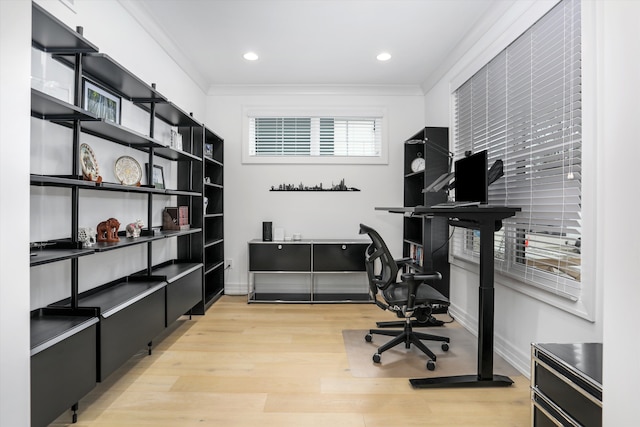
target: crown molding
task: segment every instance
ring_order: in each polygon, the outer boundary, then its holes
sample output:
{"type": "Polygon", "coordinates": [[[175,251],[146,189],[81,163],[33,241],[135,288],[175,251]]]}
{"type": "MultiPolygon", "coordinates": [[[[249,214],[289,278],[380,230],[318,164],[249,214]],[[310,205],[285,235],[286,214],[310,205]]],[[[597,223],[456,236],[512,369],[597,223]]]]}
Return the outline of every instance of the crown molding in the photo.
{"type": "Polygon", "coordinates": [[[120,4],[158,44],[168,55],[200,88],[206,94],[209,82],[182,52],[173,40],[154,19],[152,12],[145,7],[144,3],[133,0],[117,0],[120,4]]]}
{"type": "Polygon", "coordinates": [[[370,96],[424,96],[424,93],[420,85],[324,85],[319,84],[315,85],[211,85],[206,94],[210,96],[257,95],[347,95],[370,96]]]}

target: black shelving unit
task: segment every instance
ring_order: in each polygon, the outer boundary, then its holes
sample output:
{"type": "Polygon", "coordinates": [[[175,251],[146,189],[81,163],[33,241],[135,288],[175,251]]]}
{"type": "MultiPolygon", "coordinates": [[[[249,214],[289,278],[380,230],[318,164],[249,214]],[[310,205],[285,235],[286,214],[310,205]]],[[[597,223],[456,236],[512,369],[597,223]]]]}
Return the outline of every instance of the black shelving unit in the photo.
{"type": "Polygon", "coordinates": [[[151,350],[152,340],[165,328],[184,314],[203,313],[224,291],[223,258],[222,162],[223,156],[222,139],[159,93],[153,85],[146,84],[84,38],[81,29],[73,31],[34,2],[32,17],[32,45],[73,69],[75,97],[71,104],[32,88],[31,95],[31,117],[72,129],[72,142],[68,150],[72,166],[66,175],[31,174],[31,186],[66,188],[71,212],[67,237],[32,245],[30,265],[34,267],[64,261],[70,268],[68,297],[31,312],[31,354],[32,426],[47,425],[65,410],[71,408],[76,421],[77,402],[100,381],[104,379],[135,353],[146,346],[151,350]],[[79,173],[79,149],[82,135],[89,135],[143,152],[148,163],[147,182],[151,182],[152,165],[157,157],[177,163],[177,188],[160,189],[149,185],[128,186],[117,183],[85,181],[79,173]],[[105,191],[115,193],[135,193],[146,200],[146,226],[139,238],[128,238],[120,231],[120,242],[96,244],[84,249],[78,238],[79,211],[84,197],[105,191]],[[149,113],[149,131],[147,135],[97,117],[82,107],[82,83],[85,78],[91,80],[149,113]],[[96,254],[137,246],[146,250],[146,265],[144,269],[80,293],[79,263],[96,254]],[[177,231],[159,229],[153,222],[155,210],[161,209],[170,197],[189,209],[189,229],[177,231]],[[178,129],[183,141],[182,150],[168,147],[153,136],[159,120],[178,129]],[[176,240],[176,259],[154,264],[153,243],[164,239],[176,240]],[[214,153],[211,159],[204,156],[204,143],[215,143],[214,153]],[[205,195],[209,200],[210,215],[205,210],[205,195]],[[205,171],[213,181],[205,184],[205,171]]]}
{"type": "Polygon", "coordinates": [[[204,269],[203,292],[205,296],[202,305],[196,306],[196,313],[204,310],[221,296],[224,291],[224,208],[223,202],[224,190],[224,140],[206,127],[203,130],[203,139],[205,151],[203,155],[204,163],[203,191],[207,201],[203,211],[204,245],[204,269]]]}
{"type": "MultiPolygon", "coordinates": [[[[404,207],[429,206],[446,201],[448,197],[444,191],[423,193],[422,190],[432,183],[442,174],[450,171],[451,163],[448,147],[448,128],[442,127],[425,127],[404,142],[404,207]],[[423,158],[425,166],[423,170],[415,171],[410,167],[415,158],[423,158]]],[[[403,256],[415,258],[415,262],[409,267],[416,271],[439,271],[443,276],[442,280],[432,284],[435,288],[448,297],[449,293],[449,270],[447,241],[449,228],[446,219],[440,218],[426,218],[422,216],[403,217],[403,256]]]]}

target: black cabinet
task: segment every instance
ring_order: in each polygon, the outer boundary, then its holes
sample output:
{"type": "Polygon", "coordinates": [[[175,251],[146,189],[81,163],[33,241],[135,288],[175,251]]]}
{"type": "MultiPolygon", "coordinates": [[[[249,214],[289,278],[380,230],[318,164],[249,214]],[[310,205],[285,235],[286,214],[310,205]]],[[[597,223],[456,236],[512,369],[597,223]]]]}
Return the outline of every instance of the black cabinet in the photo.
{"type": "Polygon", "coordinates": [[[366,271],[364,270],[366,244],[358,243],[314,243],[313,248],[313,268],[314,272],[366,271]]]}
{"type": "MultiPolygon", "coordinates": [[[[168,276],[174,278],[166,284],[166,326],[168,326],[201,301],[203,284],[202,264],[193,264],[190,269],[181,274],[177,272],[168,276]]],[[[174,269],[175,263],[162,269],[155,270],[156,273],[161,273],[166,269],[174,269]]]]}
{"type": "Polygon", "coordinates": [[[602,426],[602,343],[582,343],[580,344],[532,344],[532,371],[531,375],[532,423],[535,427],[550,426],[574,426],[597,427],[602,426]]]}
{"type": "Polygon", "coordinates": [[[97,367],[96,342],[98,320],[93,310],[79,310],[73,313],[63,310],[45,309],[33,311],[31,318],[31,426],[46,426],[64,410],[70,408],[95,387],[97,367]]]}
{"type": "Polygon", "coordinates": [[[249,302],[370,302],[365,271],[365,252],[368,242],[364,240],[343,241],[321,240],[305,240],[294,242],[266,242],[259,240],[249,241],[249,302]],[[256,276],[267,276],[279,278],[274,286],[263,285],[256,282],[256,276]],[[328,281],[322,280],[330,277],[339,276],[338,280],[328,281]],[[285,283],[293,277],[298,281],[294,283],[285,283]]]}
{"type": "Polygon", "coordinates": [[[80,299],[82,305],[99,307],[100,311],[98,350],[99,357],[98,370],[98,381],[103,381],[138,351],[147,347],[158,334],[164,330],[165,324],[165,316],[164,307],[165,301],[163,288],[165,284],[161,282],[153,283],[132,283],[119,284],[116,289],[111,288],[80,299]]]}
{"type": "Polygon", "coordinates": [[[279,271],[300,272],[311,272],[311,243],[268,243],[267,244],[253,243],[249,245],[249,261],[250,271],[264,271],[275,272],[279,271]]]}
{"type": "MultiPolygon", "coordinates": [[[[404,207],[429,206],[447,201],[447,195],[445,191],[429,192],[422,191],[443,174],[449,172],[451,167],[451,158],[449,154],[448,143],[449,135],[448,128],[440,127],[425,127],[406,141],[404,145],[404,207]],[[424,164],[423,168],[415,170],[415,163],[424,164]]],[[[412,258],[413,262],[410,268],[417,271],[437,271],[441,273],[443,279],[431,284],[445,296],[449,297],[449,273],[448,250],[449,226],[446,218],[427,218],[423,216],[403,217],[403,256],[412,258]]]]}

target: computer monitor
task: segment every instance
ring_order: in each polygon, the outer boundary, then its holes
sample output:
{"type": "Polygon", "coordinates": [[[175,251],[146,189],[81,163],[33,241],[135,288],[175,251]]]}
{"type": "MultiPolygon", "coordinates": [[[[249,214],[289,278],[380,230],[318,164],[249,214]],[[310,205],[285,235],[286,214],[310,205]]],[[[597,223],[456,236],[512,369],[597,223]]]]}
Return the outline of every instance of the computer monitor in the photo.
{"type": "Polygon", "coordinates": [[[455,202],[479,202],[485,205],[488,201],[488,161],[487,150],[482,151],[458,160],[454,163],[455,183],[455,202]]]}

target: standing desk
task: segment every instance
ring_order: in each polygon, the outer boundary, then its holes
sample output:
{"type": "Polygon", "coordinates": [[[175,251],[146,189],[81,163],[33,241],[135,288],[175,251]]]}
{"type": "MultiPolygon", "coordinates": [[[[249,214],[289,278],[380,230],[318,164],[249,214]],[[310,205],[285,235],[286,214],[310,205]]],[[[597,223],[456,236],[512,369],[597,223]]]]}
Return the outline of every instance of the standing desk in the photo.
{"type": "Polygon", "coordinates": [[[494,309],[494,232],[500,229],[502,220],[515,215],[522,208],[515,207],[480,205],[481,206],[436,208],[423,206],[394,208],[390,207],[376,207],[375,210],[383,210],[393,213],[397,213],[417,215],[428,217],[448,217],[450,225],[479,230],[480,236],[479,312],[477,362],[477,375],[467,375],[443,377],[409,379],[414,388],[476,387],[501,387],[510,386],[513,382],[509,377],[493,374],[494,309]]]}

